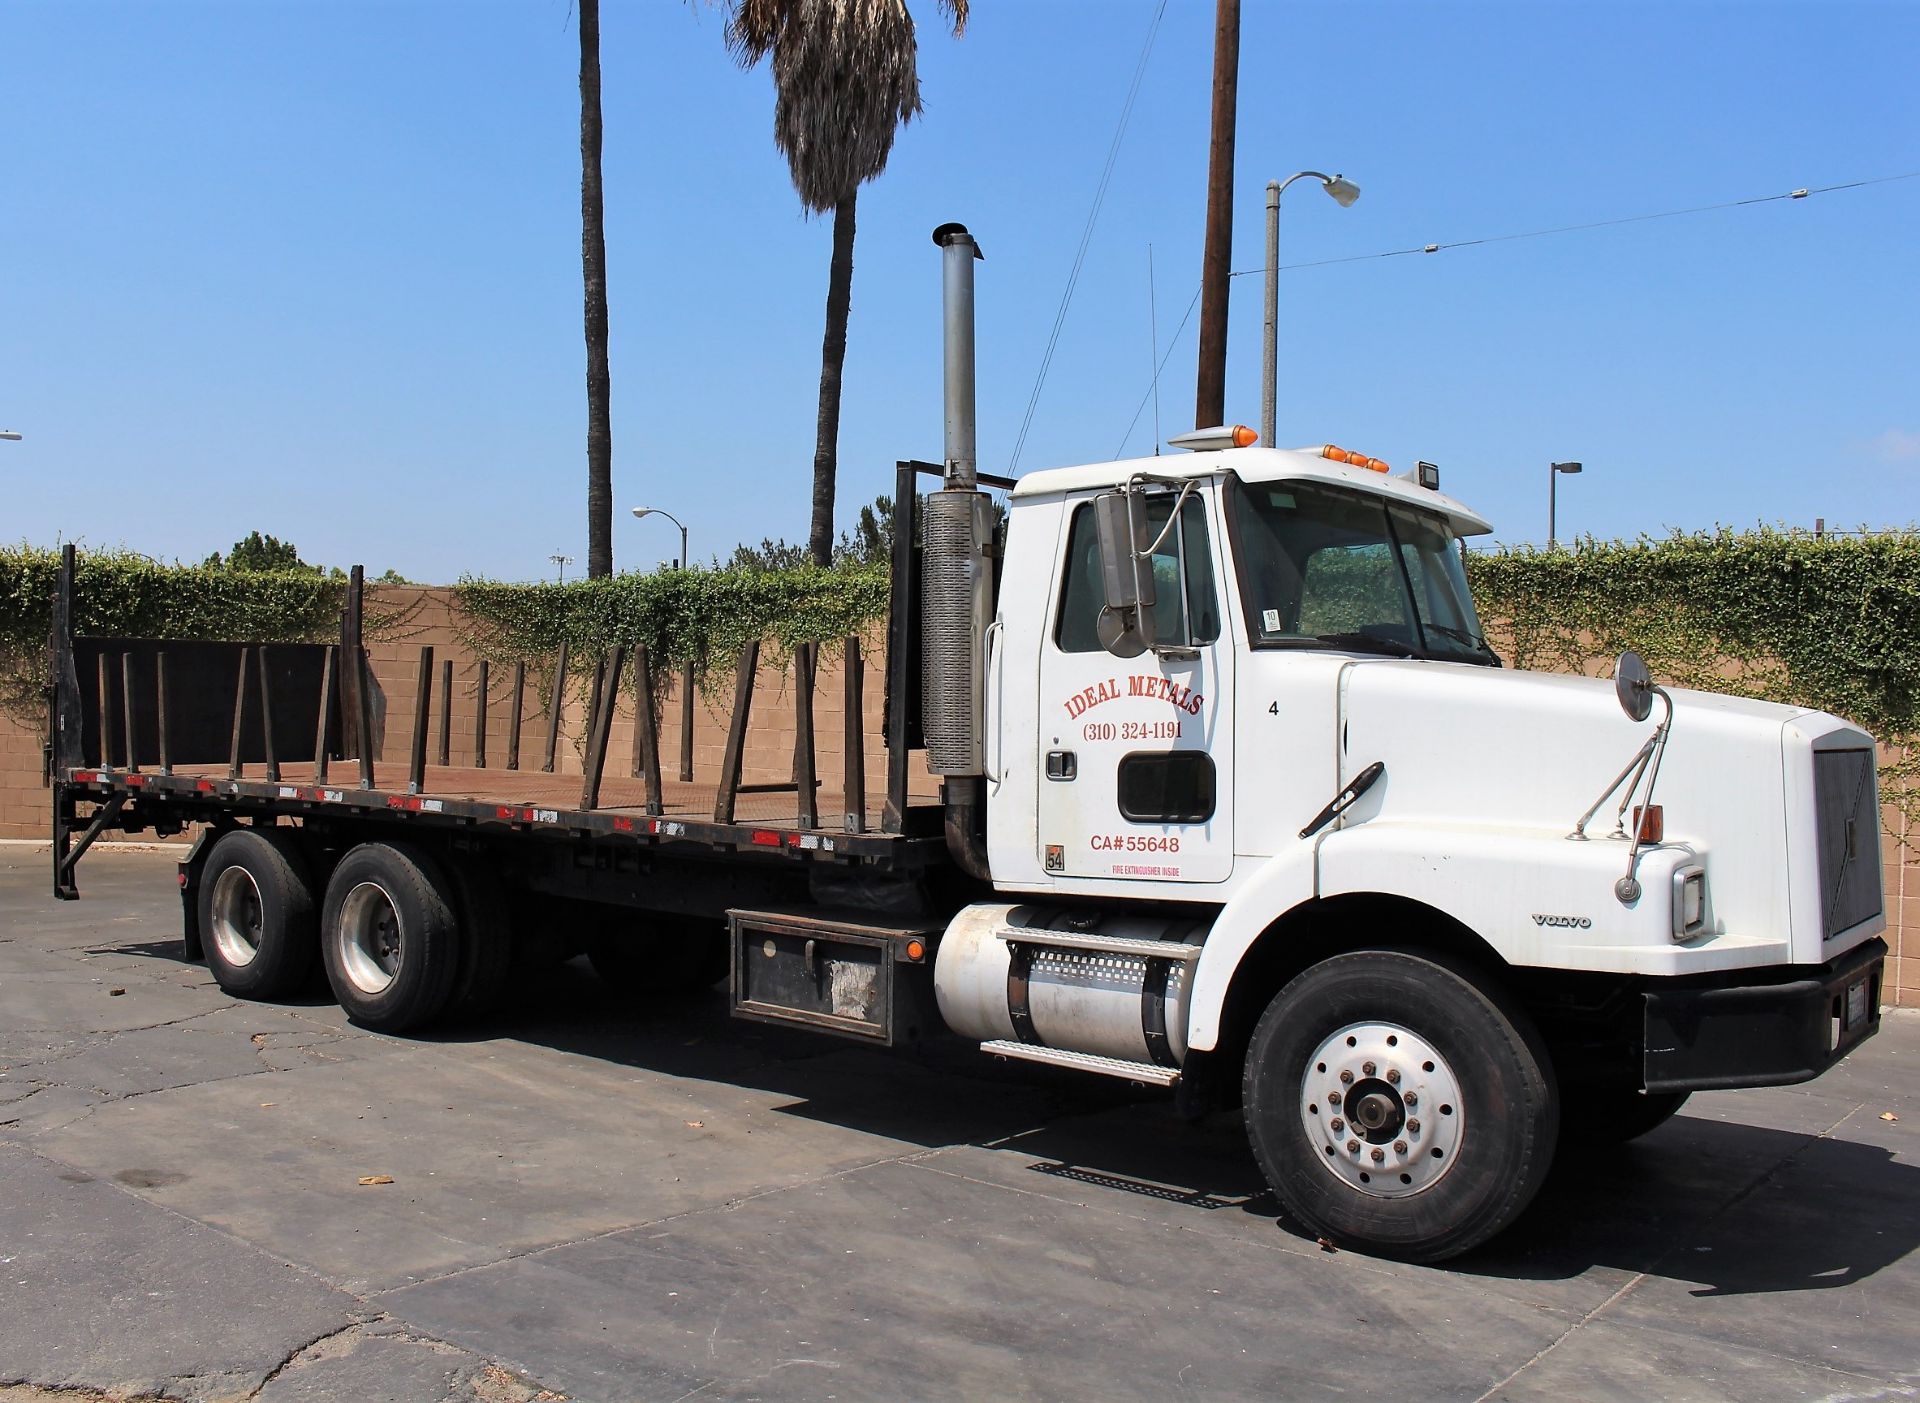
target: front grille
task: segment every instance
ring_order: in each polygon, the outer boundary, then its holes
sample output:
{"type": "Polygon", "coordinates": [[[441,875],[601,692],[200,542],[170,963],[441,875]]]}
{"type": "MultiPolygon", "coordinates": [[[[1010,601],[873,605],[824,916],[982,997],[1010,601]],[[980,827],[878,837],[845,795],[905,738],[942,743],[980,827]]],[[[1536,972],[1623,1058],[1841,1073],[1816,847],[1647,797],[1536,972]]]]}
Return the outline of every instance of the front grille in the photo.
{"type": "Polygon", "coordinates": [[[1828,939],[1881,913],[1882,906],[1881,850],[1874,753],[1869,749],[1816,751],[1814,761],[1823,937],[1828,939]]]}

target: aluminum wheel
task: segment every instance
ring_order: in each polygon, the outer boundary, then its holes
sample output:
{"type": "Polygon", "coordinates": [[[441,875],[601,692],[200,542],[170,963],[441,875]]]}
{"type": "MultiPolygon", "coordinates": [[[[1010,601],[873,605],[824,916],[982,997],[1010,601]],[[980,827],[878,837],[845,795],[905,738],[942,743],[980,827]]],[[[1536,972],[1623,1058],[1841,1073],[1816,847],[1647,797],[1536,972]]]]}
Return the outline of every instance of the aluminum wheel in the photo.
{"type": "Polygon", "coordinates": [[[343,902],[334,937],[339,966],[356,989],[369,997],[384,993],[398,975],[402,960],[401,925],[392,897],[380,884],[364,881],[352,888],[343,902]]]}
{"type": "Polygon", "coordinates": [[[210,935],[222,959],[237,969],[250,965],[258,955],[263,932],[263,902],[254,876],[243,866],[235,865],[222,870],[214,884],[210,900],[210,935]]]}
{"type": "Polygon", "coordinates": [[[1406,1197],[1433,1186],[1451,1170],[1464,1133],[1465,1113],[1459,1083],[1444,1057],[1427,1041],[1399,1024],[1350,1023],[1325,1039],[1309,1060],[1300,1087],[1300,1115],[1307,1134],[1330,1173],[1359,1192],[1383,1198],[1406,1197]]]}

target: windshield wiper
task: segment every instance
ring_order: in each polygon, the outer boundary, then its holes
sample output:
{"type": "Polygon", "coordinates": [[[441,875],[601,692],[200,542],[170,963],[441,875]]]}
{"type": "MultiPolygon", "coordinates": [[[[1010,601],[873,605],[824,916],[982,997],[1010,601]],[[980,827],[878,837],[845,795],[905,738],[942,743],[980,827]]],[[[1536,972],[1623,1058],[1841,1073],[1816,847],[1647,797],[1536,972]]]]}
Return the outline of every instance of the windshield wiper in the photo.
{"type": "Polygon", "coordinates": [[[1494,652],[1483,636],[1449,626],[1423,621],[1422,628],[1427,632],[1440,634],[1452,638],[1491,656],[1494,652]]]}
{"type": "Polygon", "coordinates": [[[1408,644],[1395,640],[1355,631],[1319,634],[1313,636],[1313,642],[1351,650],[1376,652],[1399,657],[1414,658],[1418,653],[1408,644]]]}

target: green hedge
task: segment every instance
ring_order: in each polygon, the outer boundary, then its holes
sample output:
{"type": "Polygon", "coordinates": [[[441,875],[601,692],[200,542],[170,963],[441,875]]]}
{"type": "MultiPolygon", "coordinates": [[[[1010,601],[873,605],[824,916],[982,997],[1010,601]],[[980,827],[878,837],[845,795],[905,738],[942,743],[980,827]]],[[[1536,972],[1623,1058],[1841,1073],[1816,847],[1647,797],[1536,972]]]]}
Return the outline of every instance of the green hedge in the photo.
{"type": "Polygon", "coordinates": [[[629,574],[560,584],[506,584],[466,577],[455,589],[455,600],[465,617],[464,638],[479,653],[496,661],[537,661],[552,655],[563,641],[575,656],[597,656],[613,644],[644,645],[657,678],[691,661],[699,672],[728,672],[740,649],[753,640],[769,644],[776,659],[802,643],[834,643],[887,615],[889,576],[884,566],[850,564],[826,569],[810,565],[780,570],[691,569],[629,574]]]}
{"type": "MultiPolygon", "coordinates": [[[[337,639],[346,582],[307,572],[254,572],[202,566],[164,565],[130,551],[86,551],[77,555],[75,631],[82,635],[277,642],[337,639]]],[[[61,562],[58,552],[16,545],[0,548],[0,709],[43,726],[53,599],[61,562]]]]}
{"type": "MultiPolygon", "coordinates": [[[[1548,552],[1521,548],[1468,555],[1469,572],[1485,623],[1513,666],[1596,673],[1621,648],[1635,647],[1664,681],[1820,708],[1849,718],[1905,753],[1882,770],[1883,793],[1920,821],[1920,534],[1904,533],[1824,539],[1766,529],[1580,545],[1548,552]]],[[[483,657],[541,665],[564,641],[576,657],[596,657],[614,643],[647,646],[657,679],[691,661],[702,676],[723,676],[747,641],[762,640],[777,659],[802,642],[832,643],[885,617],[889,580],[884,566],[848,564],[827,569],[665,571],[559,584],[507,584],[469,577],[454,588],[467,642],[483,657]]],[[[79,557],[78,629],[91,634],[289,641],[332,638],[343,602],[344,582],[315,576],[164,565],[126,552],[89,552],[79,557]]],[[[0,549],[0,707],[40,725],[57,552],[17,547],[0,549]]],[[[370,609],[370,629],[391,634],[397,622],[370,609]]]]}

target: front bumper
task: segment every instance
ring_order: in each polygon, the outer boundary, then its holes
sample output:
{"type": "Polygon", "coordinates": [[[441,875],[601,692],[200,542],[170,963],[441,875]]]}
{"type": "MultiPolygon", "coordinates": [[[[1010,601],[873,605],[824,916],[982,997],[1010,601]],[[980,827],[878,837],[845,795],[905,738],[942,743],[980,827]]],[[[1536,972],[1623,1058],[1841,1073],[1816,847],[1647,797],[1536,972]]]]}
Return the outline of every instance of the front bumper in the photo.
{"type": "Polygon", "coordinates": [[[1793,968],[1771,982],[1731,983],[1750,971],[1732,971],[1710,983],[1659,988],[1644,992],[1643,1086],[1650,1092],[1676,1092],[1794,1084],[1818,1077],[1880,1028],[1879,1002],[1886,944],[1876,937],[1822,966],[1793,968]]]}

